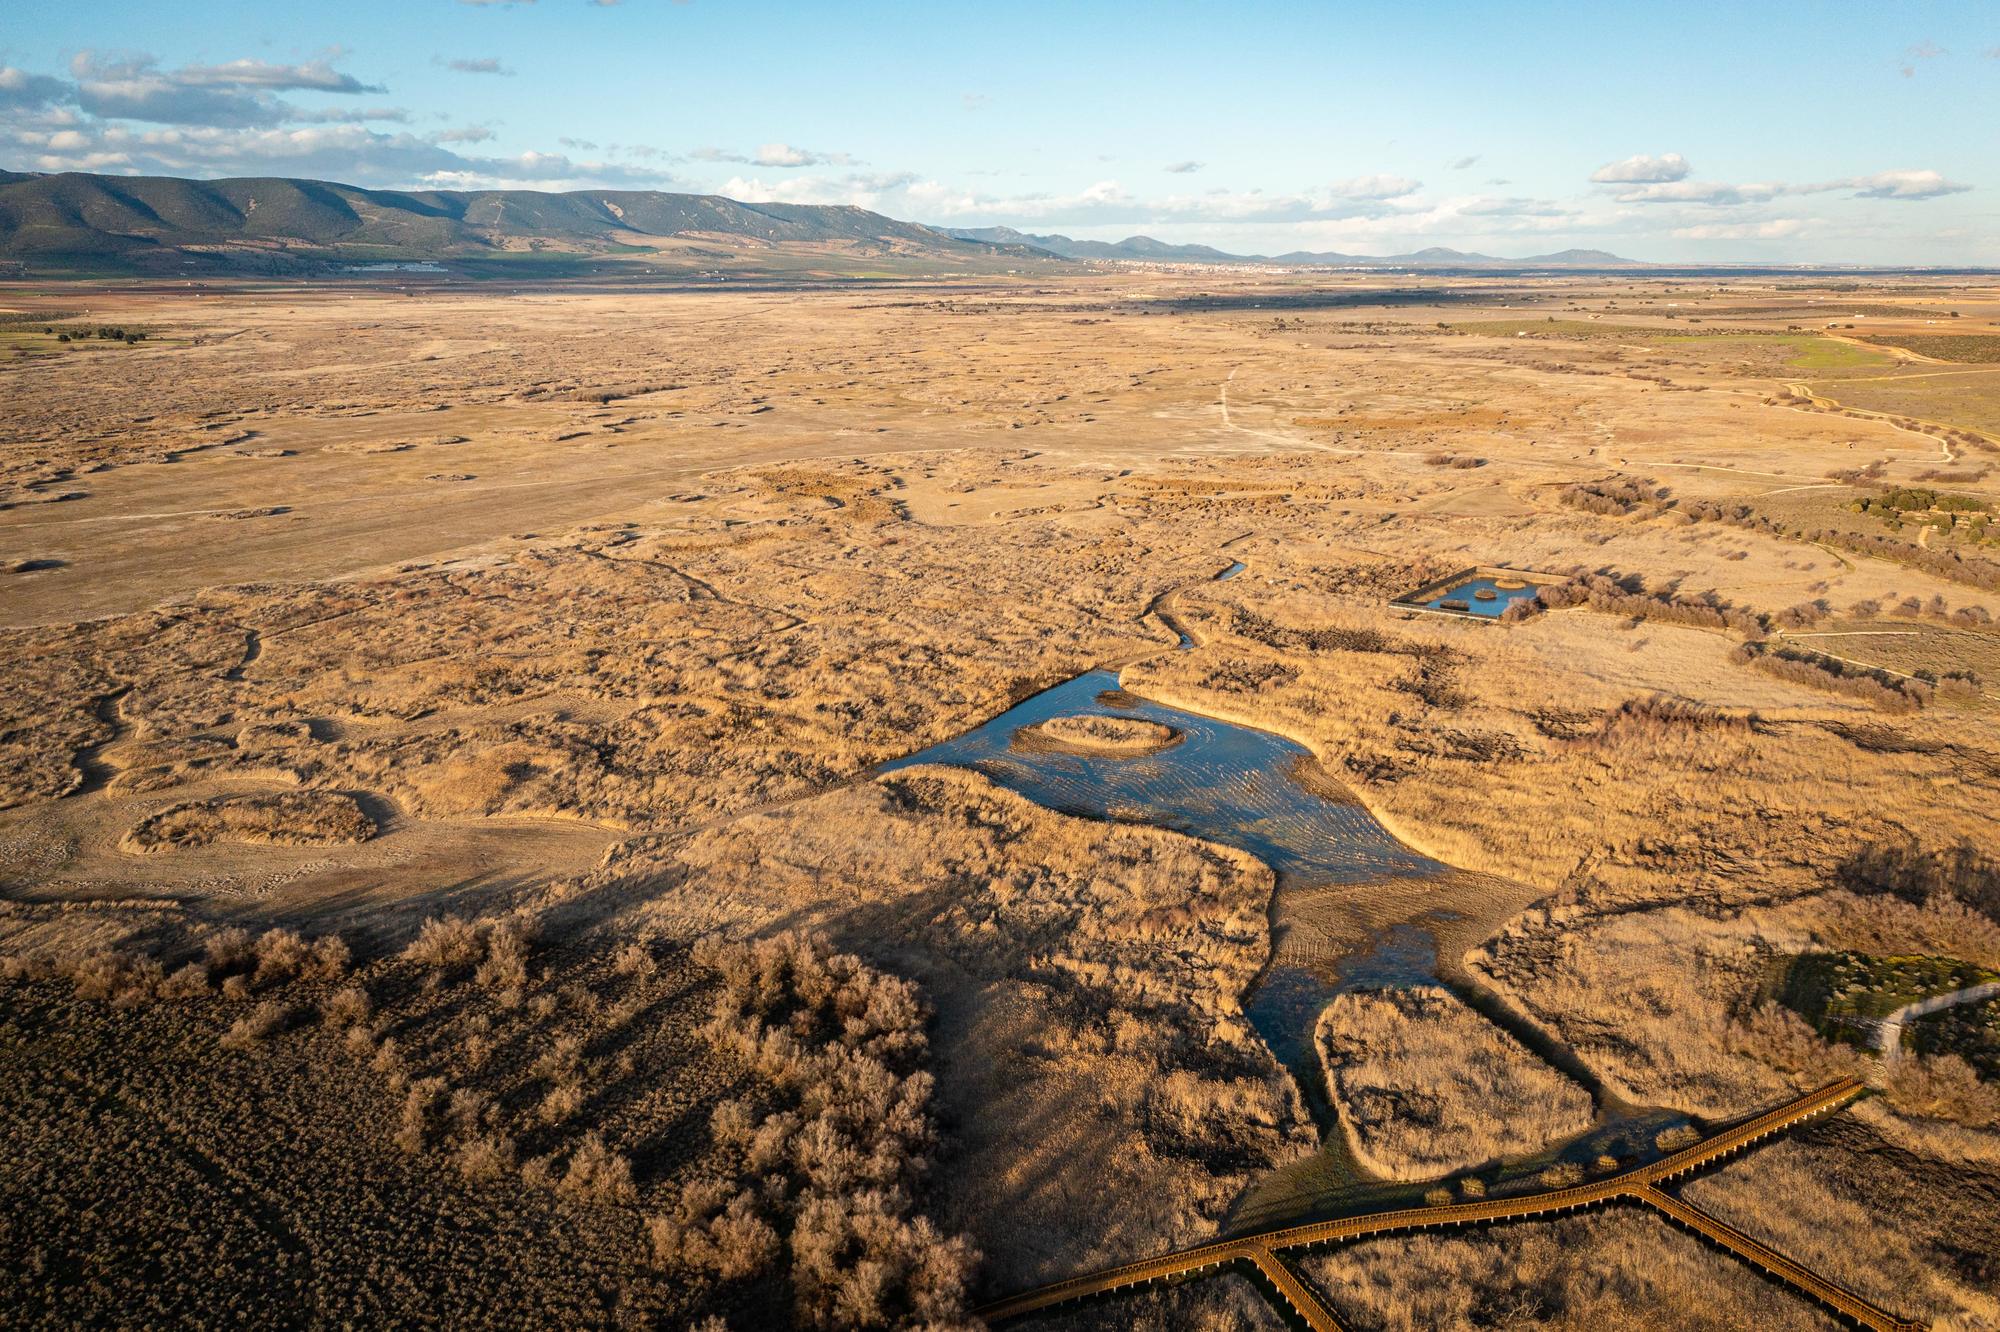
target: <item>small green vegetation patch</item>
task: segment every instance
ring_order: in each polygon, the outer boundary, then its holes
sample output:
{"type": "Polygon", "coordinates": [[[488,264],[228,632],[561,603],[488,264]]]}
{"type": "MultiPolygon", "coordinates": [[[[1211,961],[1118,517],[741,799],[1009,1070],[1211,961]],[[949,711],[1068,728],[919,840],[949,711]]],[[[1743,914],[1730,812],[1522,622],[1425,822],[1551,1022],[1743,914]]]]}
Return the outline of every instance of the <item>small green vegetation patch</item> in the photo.
{"type": "Polygon", "coordinates": [[[1958,363],[1977,364],[2000,363],[2000,335],[1911,334],[1869,337],[1865,340],[1874,345],[1904,349],[1931,358],[1958,363]]]}
{"type": "Polygon", "coordinates": [[[1771,356],[1781,357],[1782,368],[1818,372],[1832,372],[1855,369],[1882,368],[1894,362],[1887,356],[1847,342],[1810,333],[1768,333],[1731,331],[1727,332],[1674,334],[1657,339],[1665,344],[1687,344],[1699,342],[1710,349],[1737,351],[1767,364],[1771,356]]]}
{"type": "Polygon", "coordinates": [[[2000,1080],[2000,996],[1944,1009],[1911,1022],[1905,1029],[1904,1046],[1924,1055],[1955,1055],[1971,1063],[1982,1079],[2000,1080]]]}
{"type": "Polygon", "coordinates": [[[1963,536],[1976,541],[1988,538],[1990,503],[1975,496],[1945,492],[1923,487],[1899,487],[1875,494],[1856,497],[1846,505],[1851,512],[1874,516],[1892,531],[1900,531],[1906,524],[1927,525],[1947,534],[1956,530],[1963,536]]]}
{"type": "Polygon", "coordinates": [[[1936,995],[2000,979],[2000,974],[1953,958],[1916,955],[1875,955],[1853,952],[1827,952],[1796,955],[1784,966],[1775,996],[1826,1036],[1864,1044],[1868,1039],[1867,1025],[1909,1004],[1936,995]]]}

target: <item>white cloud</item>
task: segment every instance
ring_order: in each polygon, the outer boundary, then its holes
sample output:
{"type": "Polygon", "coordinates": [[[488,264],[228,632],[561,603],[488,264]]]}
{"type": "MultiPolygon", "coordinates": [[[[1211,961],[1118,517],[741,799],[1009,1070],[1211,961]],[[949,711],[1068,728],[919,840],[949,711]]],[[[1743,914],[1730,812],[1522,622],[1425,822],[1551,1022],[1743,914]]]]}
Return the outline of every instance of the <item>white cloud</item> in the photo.
{"type": "Polygon", "coordinates": [[[1852,198],[1920,201],[1968,191],[1973,187],[1948,180],[1937,171],[1904,169],[1814,183],[1794,184],[1770,182],[1742,184],[1684,181],[1642,185],[1616,193],[1615,198],[1622,203],[1663,204],[1695,204],[1725,207],[1769,202],[1780,197],[1851,191],[1852,198]]]}
{"type": "Polygon", "coordinates": [[[491,57],[471,58],[449,58],[434,57],[433,62],[456,72],[471,74],[484,74],[510,77],[516,74],[514,70],[504,65],[499,59],[491,57]]]}
{"type": "Polygon", "coordinates": [[[293,109],[266,95],[223,89],[180,86],[160,77],[135,78],[86,80],[78,86],[78,104],[89,114],[107,119],[126,119],[168,124],[243,127],[278,125],[293,115],[293,109]]]}
{"type": "Polygon", "coordinates": [[[1823,190],[1853,189],[1855,198],[1908,200],[1925,200],[1970,191],[1972,186],[1950,181],[1934,170],[1890,170],[1869,176],[1849,178],[1816,186],[1802,187],[1802,192],[1817,192],[1823,190]]]}
{"type": "Polygon", "coordinates": [[[1201,171],[1205,164],[1199,161],[1191,160],[1184,160],[1167,165],[1161,169],[1166,172],[1172,174],[1191,174],[1201,171]]]}
{"type": "Polygon", "coordinates": [[[799,148],[780,142],[763,144],[750,154],[711,146],[699,147],[689,152],[688,157],[694,160],[719,163],[731,163],[785,169],[827,165],[856,165],[858,160],[846,152],[823,152],[799,148]]]}
{"type": "Polygon", "coordinates": [[[849,154],[841,152],[822,152],[799,148],[780,142],[762,144],[750,159],[752,164],[767,167],[790,168],[824,165],[849,165],[854,161],[849,154]]]}
{"type": "Polygon", "coordinates": [[[840,177],[800,176],[773,181],[755,177],[734,176],[713,192],[747,202],[773,202],[799,204],[838,204],[875,209],[885,194],[906,189],[918,182],[912,173],[849,173],[840,177]]]}
{"type": "Polygon", "coordinates": [[[1338,198],[1361,200],[1388,200],[1411,195],[1421,188],[1422,182],[1398,175],[1378,174],[1334,182],[1329,188],[1329,193],[1338,198]]]}
{"type": "Polygon", "coordinates": [[[52,133],[17,132],[16,138],[39,151],[36,168],[51,171],[119,170],[191,176],[294,176],[381,187],[480,188],[531,185],[543,188],[671,188],[683,184],[666,172],[617,162],[572,159],[562,154],[528,153],[507,157],[470,157],[448,145],[478,142],[491,135],[482,127],[452,129],[433,136],[383,132],[353,124],[267,128],[189,125],[139,128],[120,124],[88,124],[52,133]]]}
{"type": "Polygon", "coordinates": [[[1796,235],[1807,229],[1807,220],[1787,217],[1755,222],[1727,223],[1705,223],[1673,228],[1670,234],[1678,239],[1719,240],[1779,239],[1796,235]]]}
{"type": "Polygon", "coordinates": [[[1785,186],[1769,183],[1731,184],[1685,180],[1671,181],[1640,185],[1616,193],[1614,197],[1622,203],[1688,203],[1719,206],[1729,206],[1768,201],[1787,190],[1785,186]]]}
{"type": "Polygon", "coordinates": [[[1904,53],[1904,61],[1900,66],[1899,71],[1904,78],[1914,78],[1919,62],[1935,60],[1948,55],[1948,51],[1940,47],[1933,41],[1926,39],[1907,48],[1904,53]]]}
{"type": "Polygon", "coordinates": [[[1597,183],[1652,183],[1682,181],[1690,174],[1691,166],[1685,157],[1677,152],[1656,156],[1640,154],[1602,166],[1591,174],[1590,180],[1597,183]]]}
{"type": "Polygon", "coordinates": [[[1481,155],[1475,154],[1460,157],[1449,164],[1449,170],[1463,170],[1468,169],[1477,164],[1481,159],[1481,155]]]}
{"type": "Polygon", "coordinates": [[[350,94],[382,92],[382,87],[363,84],[353,76],[337,71],[324,59],[297,65],[281,65],[245,59],[216,65],[182,67],[168,75],[169,80],[182,86],[195,87],[257,88],[269,90],[295,90],[350,94]]]}
{"type": "Polygon", "coordinates": [[[247,128],[272,126],[307,117],[295,108],[271,95],[275,91],[305,91],[336,94],[360,94],[384,91],[334,69],[325,58],[290,66],[251,60],[160,70],[156,58],[146,53],[111,53],[83,50],[72,59],[71,68],[79,81],[75,94],[82,109],[96,117],[170,124],[247,128]]]}
{"type": "Polygon", "coordinates": [[[355,108],[344,107],[318,109],[296,112],[293,118],[302,123],[356,123],[383,122],[408,123],[413,117],[408,109],[396,107],[367,107],[355,108]]]}
{"type": "Polygon", "coordinates": [[[74,95],[71,86],[62,80],[44,75],[32,74],[14,67],[0,67],[0,109],[35,109],[67,100],[74,95]]]}
{"type": "Polygon", "coordinates": [[[1455,205],[1460,215],[1479,217],[1574,217],[1577,209],[1548,200],[1520,197],[1493,198],[1489,197],[1476,197],[1455,205]]]}
{"type": "Polygon", "coordinates": [[[1134,194],[1114,180],[1103,180],[1076,192],[991,195],[930,180],[911,186],[901,202],[905,215],[963,224],[984,222],[1079,226],[1096,225],[1149,226],[1180,222],[1249,223],[1259,224],[1403,214],[1420,208],[1405,198],[1417,184],[1399,177],[1372,177],[1306,193],[1277,193],[1216,189],[1204,193],[1146,198],[1134,194]]]}

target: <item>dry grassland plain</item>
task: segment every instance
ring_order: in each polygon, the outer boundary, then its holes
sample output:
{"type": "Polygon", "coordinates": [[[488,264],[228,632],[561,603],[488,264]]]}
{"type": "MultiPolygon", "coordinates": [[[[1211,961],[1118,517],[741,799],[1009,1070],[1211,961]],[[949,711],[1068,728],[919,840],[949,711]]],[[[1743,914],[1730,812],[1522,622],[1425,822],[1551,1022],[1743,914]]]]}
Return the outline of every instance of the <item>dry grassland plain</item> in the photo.
{"type": "MultiPolygon", "coordinates": [[[[1858,1109],[1682,1186],[1687,1196],[1833,1278],[1939,1327],[1993,1326],[2000,1090],[1950,1054],[1883,1061],[1777,1001],[1791,958],[1828,949],[2000,965],[2000,551],[1968,517],[2000,502],[1992,365],[1934,358],[2000,326],[2000,289],[1954,282],[1239,275],[1108,269],[1065,278],[661,291],[464,285],[0,288],[0,307],[144,328],[146,340],[0,356],[0,1139],[0,1305],[20,1327],[205,1320],[394,1326],[485,1308],[536,1326],[967,1326],[983,1299],[1222,1233],[1245,1217],[1304,1216],[1392,1175],[1465,1193],[1483,1168],[1638,1106],[1718,1122],[1856,1069],[1877,1085],[1858,1109]],[[1074,818],[955,768],[871,772],[1099,665],[1141,698],[1280,734],[1311,753],[1310,789],[1368,812],[1442,872],[1346,885],[1283,884],[1254,856],[1164,829],[1074,818]],[[1435,953],[1431,1015],[1408,994],[1344,998],[1305,1067],[1283,1067],[1252,1021],[1259,981],[1275,956],[1341,984],[1345,966],[1415,920],[1435,953]],[[1395,611],[1393,598],[1457,569],[1492,565],[1593,580],[1556,608],[1495,624],[1395,611]],[[1927,486],[1964,502],[1893,530],[1851,501],[1927,486]]],[[[1300,1269],[1358,1327],[1815,1326],[1816,1310],[1646,1214],[1617,1212],[1315,1254],[1300,1269]]],[[[1278,1325],[1234,1276],[1041,1318],[1048,1327],[1278,1325]]],[[[1171,738],[1080,722],[1044,738],[1057,759],[1172,763],[1171,738]]]]}

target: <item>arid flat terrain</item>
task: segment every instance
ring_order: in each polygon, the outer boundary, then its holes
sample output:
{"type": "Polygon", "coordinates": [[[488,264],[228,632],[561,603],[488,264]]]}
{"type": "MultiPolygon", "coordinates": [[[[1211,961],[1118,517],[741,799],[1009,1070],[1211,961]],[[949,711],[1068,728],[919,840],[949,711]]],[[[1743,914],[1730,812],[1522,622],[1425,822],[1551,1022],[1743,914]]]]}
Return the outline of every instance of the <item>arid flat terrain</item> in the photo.
{"type": "MultiPolygon", "coordinates": [[[[2000,285],[1975,279],[1192,273],[1132,266],[1063,277],[657,289],[432,281],[0,285],[0,1144],[0,1320],[26,1327],[208,1323],[401,1326],[502,1307],[522,1326],[970,1327],[990,1301],[1075,1274],[1273,1225],[1607,1178],[1844,1075],[1869,1084],[1853,1105],[1665,1188],[1897,1317],[1960,1330],[2000,1326],[2000,1086],[1992,1004],[1946,1008],[1879,1036],[1890,1013],[2000,974],[2000,285]],[[1533,573],[1533,596],[1439,615],[1391,603],[1482,568],[1533,573]],[[977,762],[897,766],[1093,670],[1104,686],[1003,727],[977,762]]],[[[1830,1314],[1644,1210],[1614,1209],[1319,1249],[1290,1267],[1350,1327],[1819,1327],[1830,1314]]],[[[1267,1289],[1238,1273],[1035,1314],[1045,1327],[1278,1327],[1267,1289]]]]}

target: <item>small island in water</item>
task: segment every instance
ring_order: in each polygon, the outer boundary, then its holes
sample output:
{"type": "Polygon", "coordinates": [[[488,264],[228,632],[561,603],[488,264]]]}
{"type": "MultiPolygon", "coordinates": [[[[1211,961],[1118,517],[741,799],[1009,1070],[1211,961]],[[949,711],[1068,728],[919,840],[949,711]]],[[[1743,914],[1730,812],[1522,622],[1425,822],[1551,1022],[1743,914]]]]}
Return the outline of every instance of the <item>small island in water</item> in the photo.
{"type": "Polygon", "coordinates": [[[1160,752],[1181,742],[1183,732],[1165,724],[1140,718],[1096,715],[1064,715],[1021,728],[1014,735],[1015,747],[1032,751],[1053,751],[1105,756],[1138,756],[1160,752]]]}

